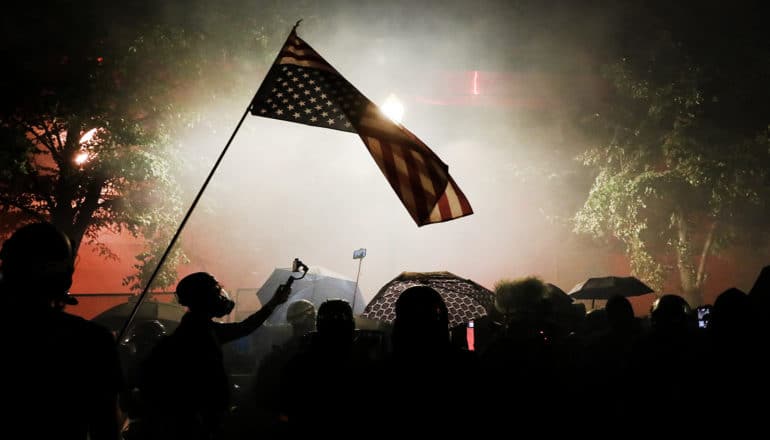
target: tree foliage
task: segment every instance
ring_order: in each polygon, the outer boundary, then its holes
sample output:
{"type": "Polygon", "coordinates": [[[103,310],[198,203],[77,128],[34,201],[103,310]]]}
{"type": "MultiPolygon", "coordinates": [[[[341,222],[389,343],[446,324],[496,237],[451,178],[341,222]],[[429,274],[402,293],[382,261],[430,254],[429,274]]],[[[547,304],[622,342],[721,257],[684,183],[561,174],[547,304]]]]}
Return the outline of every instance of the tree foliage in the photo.
{"type": "Polygon", "coordinates": [[[597,173],[588,197],[574,218],[576,230],[600,237],[611,237],[623,243],[634,273],[659,290],[675,268],[682,291],[692,304],[700,304],[708,272],[707,257],[743,240],[756,247],[767,241],[766,229],[762,221],[770,210],[770,105],[767,81],[770,77],[767,39],[752,17],[743,11],[713,10],[705,6],[698,10],[663,10],[658,15],[639,16],[644,24],[631,30],[635,36],[627,35],[616,59],[605,64],[602,72],[609,86],[606,105],[591,117],[590,129],[597,142],[580,156],[582,163],[595,169],[597,173]],[[700,14],[699,28],[685,24],[690,14],[700,14]]]}
{"type": "MultiPolygon", "coordinates": [[[[224,122],[230,127],[238,117],[224,113],[207,113],[204,106],[236,99],[242,105],[244,97],[232,94],[248,80],[252,89],[259,71],[266,68],[274,55],[266,49],[274,36],[287,33],[286,20],[263,20],[238,14],[233,3],[196,18],[192,9],[183,22],[150,20],[136,11],[117,11],[115,6],[86,1],[82,10],[70,10],[71,5],[57,5],[51,10],[33,5],[18,9],[14,20],[3,19],[7,36],[16,43],[5,50],[19,62],[3,73],[1,84],[6,98],[0,105],[0,220],[5,233],[30,220],[50,220],[62,228],[72,239],[76,251],[83,242],[93,245],[105,258],[116,256],[100,238],[105,231],[129,233],[146,241],[146,250],[136,257],[135,272],[127,275],[123,281],[130,289],[142,289],[179,224],[186,207],[182,201],[190,197],[179,184],[179,170],[188,165],[199,166],[180,143],[182,131],[194,129],[219,129],[224,122]],[[83,26],[70,26],[61,39],[52,39],[35,26],[27,27],[18,24],[26,19],[52,29],[77,14],[83,26]]],[[[186,258],[177,245],[153,284],[156,289],[175,283],[177,264],[186,258]]]]}

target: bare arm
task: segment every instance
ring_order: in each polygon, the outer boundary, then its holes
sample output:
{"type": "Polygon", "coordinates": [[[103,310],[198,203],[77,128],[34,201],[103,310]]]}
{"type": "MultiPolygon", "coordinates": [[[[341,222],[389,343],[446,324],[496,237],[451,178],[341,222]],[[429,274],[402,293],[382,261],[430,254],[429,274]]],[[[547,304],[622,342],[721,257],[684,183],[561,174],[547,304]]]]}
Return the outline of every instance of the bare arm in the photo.
{"type": "Polygon", "coordinates": [[[217,336],[219,340],[223,344],[243,337],[253,332],[263,324],[264,322],[280,304],[286,302],[291,292],[291,288],[285,285],[280,285],[277,289],[272,298],[258,310],[242,321],[238,323],[222,324],[216,327],[217,336]]]}

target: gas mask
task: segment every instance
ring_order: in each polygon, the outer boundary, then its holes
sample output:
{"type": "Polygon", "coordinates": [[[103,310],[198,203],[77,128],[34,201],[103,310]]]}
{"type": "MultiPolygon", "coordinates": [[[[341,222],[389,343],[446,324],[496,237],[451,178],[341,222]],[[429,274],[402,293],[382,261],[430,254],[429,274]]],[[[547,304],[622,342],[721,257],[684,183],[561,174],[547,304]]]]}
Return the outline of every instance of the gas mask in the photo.
{"type": "Polygon", "coordinates": [[[214,299],[211,305],[210,309],[210,313],[216,318],[220,318],[227,315],[231,313],[235,306],[235,302],[231,300],[228,293],[224,289],[220,288],[218,293],[214,299]]]}

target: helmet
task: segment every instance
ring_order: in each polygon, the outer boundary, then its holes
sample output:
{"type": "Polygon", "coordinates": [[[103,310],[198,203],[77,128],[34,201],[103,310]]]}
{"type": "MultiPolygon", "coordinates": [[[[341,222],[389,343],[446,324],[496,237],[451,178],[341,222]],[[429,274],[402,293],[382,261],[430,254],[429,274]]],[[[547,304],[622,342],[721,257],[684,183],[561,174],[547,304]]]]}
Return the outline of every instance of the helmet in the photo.
{"type": "Polygon", "coordinates": [[[313,303],[305,299],[301,299],[290,303],[286,311],[286,321],[293,325],[306,320],[315,320],[316,311],[313,303]]]}
{"type": "Polygon", "coordinates": [[[156,341],[167,334],[165,326],[159,320],[146,320],[138,323],[133,327],[130,338],[135,341],[156,341]]]}

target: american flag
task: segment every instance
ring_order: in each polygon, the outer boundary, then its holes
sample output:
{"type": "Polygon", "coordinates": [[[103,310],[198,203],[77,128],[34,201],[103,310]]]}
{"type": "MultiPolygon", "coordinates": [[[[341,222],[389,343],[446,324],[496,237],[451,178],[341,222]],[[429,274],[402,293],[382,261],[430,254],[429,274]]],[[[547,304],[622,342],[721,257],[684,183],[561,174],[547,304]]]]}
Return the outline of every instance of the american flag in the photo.
{"type": "Polygon", "coordinates": [[[465,196],[449,174],[447,165],[442,162],[435,153],[406,128],[387,117],[368,99],[352,85],[303,40],[298,37],[293,29],[253,100],[250,110],[253,115],[344,131],[357,133],[392,187],[418,226],[446,221],[473,214],[472,208],[465,196]]]}

